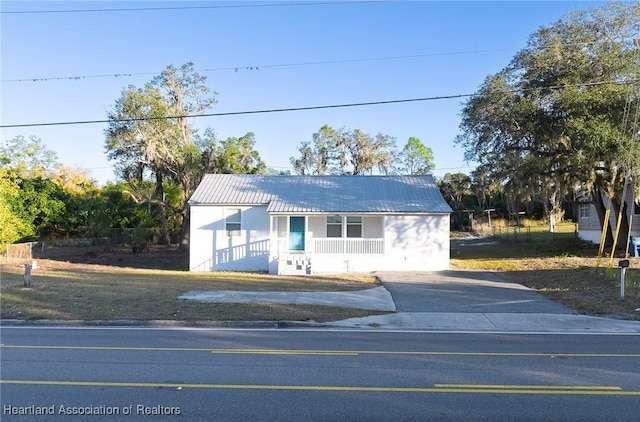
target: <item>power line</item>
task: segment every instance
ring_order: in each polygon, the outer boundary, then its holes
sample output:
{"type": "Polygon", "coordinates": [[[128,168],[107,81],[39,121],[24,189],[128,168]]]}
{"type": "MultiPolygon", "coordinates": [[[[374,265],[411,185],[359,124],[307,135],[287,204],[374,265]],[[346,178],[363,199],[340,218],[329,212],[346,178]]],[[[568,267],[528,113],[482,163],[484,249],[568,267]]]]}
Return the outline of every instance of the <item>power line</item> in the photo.
{"type": "MultiPolygon", "coordinates": [[[[286,108],[243,111],[219,113],[209,113],[193,115],[184,115],[119,119],[94,120],[61,122],[36,123],[5,125],[0,125],[0,128],[14,128],[31,127],[54,126],[71,125],[92,124],[116,122],[125,122],[146,121],[176,119],[187,118],[212,117],[273,113],[340,108],[381,105],[441,100],[471,97],[478,94],[454,94],[456,95],[437,96],[407,99],[352,103],[315,106],[286,108]]],[[[608,81],[588,82],[555,86],[539,87],[527,89],[527,91],[536,91],[542,88],[549,89],[561,89],[571,87],[588,87],[609,84],[632,84],[637,82],[637,80],[631,80],[623,82],[610,80],[608,81]]],[[[516,93],[522,91],[518,89],[513,89],[506,91],[516,93]]]]}
{"type": "MultiPolygon", "coordinates": [[[[251,71],[267,68],[290,67],[296,67],[327,64],[356,63],[363,62],[384,61],[410,59],[441,56],[446,56],[487,53],[505,51],[510,51],[511,49],[502,48],[502,49],[475,50],[434,53],[382,57],[349,59],[301,62],[240,66],[231,66],[215,68],[196,69],[195,71],[203,73],[229,70],[237,72],[246,70],[251,71]]],[[[39,82],[57,80],[76,80],[94,78],[143,76],[150,75],[159,75],[161,71],[154,72],[139,72],[107,74],[85,75],[27,78],[1,80],[2,83],[21,82],[39,82]]],[[[583,47],[590,44],[594,44],[594,42],[589,43],[568,43],[558,45],[561,47],[583,47]]],[[[550,46],[541,45],[542,49],[550,46]]]]}
{"type": "Polygon", "coordinates": [[[399,0],[337,0],[335,1],[319,1],[297,2],[279,2],[259,4],[232,4],[218,5],[196,6],[179,6],[157,7],[119,8],[87,9],[48,10],[30,10],[8,11],[0,11],[0,14],[47,14],[54,13],[58,14],[67,13],[93,13],[116,12],[149,11],[184,10],[212,9],[251,8],[283,7],[294,6],[340,5],[345,4],[376,3],[381,3],[396,2],[399,0]]]}
{"type": "MultiPolygon", "coordinates": [[[[197,69],[196,72],[202,73],[231,70],[236,72],[245,70],[252,71],[268,68],[291,67],[297,67],[313,65],[350,63],[397,60],[441,56],[460,55],[504,51],[508,51],[508,49],[491,49],[487,50],[463,51],[454,52],[433,53],[385,57],[363,58],[335,60],[305,62],[257,65],[247,66],[232,66],[215,68],[197,69]]],[[[12,79],[0,81],[1,83],[20,82],[37,82],[57,80],[76,80],[94,78],[143,76],[148,75],[157,75],[162,72],[141,72],[137,73],[128,73],[106,74],[48,77],[12,79]]]]}
{"type": "Polygon", "coordinates": [[[287,112],[326,109],[380,105],[427,101],[461,98],[470,96],[473,94],[456,94],[458,95],[441,96],[418,98],[369,102],[353,103],[329,105],[289,108],[243,111],[219,113],[209,113],[194,115],[164,116],[158,117],[151,117],[124,119],[91,120],[83,121],[36,123],[5,125],[0,125],[0,128],[16,128],[27,127],[50,126],[93,124],[115,122],[126,122],[190,118],[227,116],[287,112]]]}

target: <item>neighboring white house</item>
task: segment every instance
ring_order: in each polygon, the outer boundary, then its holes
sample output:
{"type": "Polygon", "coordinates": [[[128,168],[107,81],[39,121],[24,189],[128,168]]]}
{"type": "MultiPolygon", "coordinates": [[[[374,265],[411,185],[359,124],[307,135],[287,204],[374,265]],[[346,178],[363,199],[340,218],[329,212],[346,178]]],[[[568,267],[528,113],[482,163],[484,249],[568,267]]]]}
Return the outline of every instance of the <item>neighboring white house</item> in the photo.
{"type": "MultiPolygon", "coordinates": [[[[590,198],[585,197],[578,200],[578,237],[583,240],[599,244],[601,239],[602,230],[596,208],[590,198]]],[[[631,222],[631,236],[636,237],[640,236],[640,206],[635,203],[633,189],[628,189],[627,194],[625,199],[627,219],[631,222]]],[[[617,213],[611,212],[609,218],[609,227],[615,229],[617,222],[617,213]]],[[[603,200],[606,207],[610,207],[611,202],[609,198],[604,197],[603,200]]]]}
{"type": "Polygon", "coordinates": [[[449,268],[450,248],[449,234],[451,209],[445,201],[431,176],[275,176],[207,174],[190,199],[190,271],[265,271],[278,274],[299,274],[378,271],[383,270],[443,270],[449,268]]]}

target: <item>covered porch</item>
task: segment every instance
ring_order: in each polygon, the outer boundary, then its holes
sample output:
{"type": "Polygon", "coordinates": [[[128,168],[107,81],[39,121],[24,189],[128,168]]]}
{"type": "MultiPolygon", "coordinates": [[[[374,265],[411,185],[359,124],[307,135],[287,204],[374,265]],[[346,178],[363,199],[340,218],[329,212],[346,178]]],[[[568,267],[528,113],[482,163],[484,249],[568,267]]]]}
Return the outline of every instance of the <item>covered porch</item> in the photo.
{"type": "Polygon", "coordinates": [[[374,261],[385,253],[384,224],[384,216],[378,215],[334,214],[325,214],[321,215],[270,215],[270,243],[269,272],[279,274],[311,274],[315,272],[328,272],[348,270],[351,262],[365,264],[370,261],[374,261]]]}

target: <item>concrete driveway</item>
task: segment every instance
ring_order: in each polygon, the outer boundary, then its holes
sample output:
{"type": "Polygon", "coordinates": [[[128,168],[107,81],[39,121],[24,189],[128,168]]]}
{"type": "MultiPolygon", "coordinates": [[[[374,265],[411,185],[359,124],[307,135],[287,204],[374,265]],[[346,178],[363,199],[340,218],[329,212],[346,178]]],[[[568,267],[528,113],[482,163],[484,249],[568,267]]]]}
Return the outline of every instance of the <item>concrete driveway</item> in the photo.
{"type": "Polygon", "coordinates": [[[376,273],[386,289],[390,292],[395,303],[397,312],[437,312],[460,313],[533,313],[556,314],[572,314],[572,310],[547,299],[540,294],[510,280],[496,272],[450,270],[438,272],[387,272],[376,273]]]}
{"type": "Polygon", "coordinates": [[[496,272],[451,270],[439,272],[412,272],[376,273],[384,286],[391,294],[398,312],[387,315],[377,315],[334,322],[328,325],[340,327],[403,330],[401,329],[463,332],[573,333],[609,333],[640,334],[640,322],[578,315],[572,310],[550,300],[532,290],[513,282],[496,272]]]}

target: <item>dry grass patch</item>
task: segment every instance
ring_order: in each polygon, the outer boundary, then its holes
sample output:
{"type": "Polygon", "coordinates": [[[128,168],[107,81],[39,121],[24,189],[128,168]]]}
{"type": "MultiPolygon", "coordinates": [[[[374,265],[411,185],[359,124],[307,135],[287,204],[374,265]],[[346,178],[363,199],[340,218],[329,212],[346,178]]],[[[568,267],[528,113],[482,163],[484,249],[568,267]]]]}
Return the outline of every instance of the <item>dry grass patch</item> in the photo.
{"type": "Polygon", "coordinates": [[[452,241],[452,254],[451,267],[455,269],[490,270],[503,272],[507,277],[536,291],[583,314],[606,316],[632,320],[640,320],[640,292],[640,258],[631,258],[631,267],[626,271],[625,300],[620,300],[620,272],[617,267],[619,258],[615,258],[612,263],[612,268],[608,269],[609,255],[603,258],[597,268],[597,246],[581,242],[571,233],[554,234],[537,232],[529,241],[491,238],[479,239],[468,239],[460,238],[452,241]]]}
{"type": "Polygon", "coordinates": [[[252,291],[340,291],[357,290],[375,287],[376,279],[368,275],[324,276],[280,276],[250,273],[192,273],[188,272],[114,267],[102,265],[74,264],[56,261],[40,260],[38,269],[32,270],[32,288],[23,288],[23,268],[17,263],[3,264],[0,275],[0,318],[86,320],[191,320],[241,321],[264,320],[274,321],[305,320],[328,321],[377,314],[371,311],[333,307],[272,304],[210,304],[176,299],[181,295],[192,290],[208,291],[219,290],[252,291]]]}

